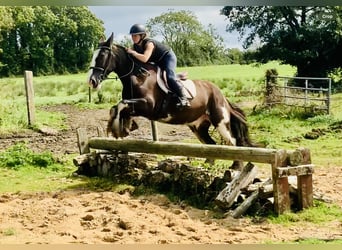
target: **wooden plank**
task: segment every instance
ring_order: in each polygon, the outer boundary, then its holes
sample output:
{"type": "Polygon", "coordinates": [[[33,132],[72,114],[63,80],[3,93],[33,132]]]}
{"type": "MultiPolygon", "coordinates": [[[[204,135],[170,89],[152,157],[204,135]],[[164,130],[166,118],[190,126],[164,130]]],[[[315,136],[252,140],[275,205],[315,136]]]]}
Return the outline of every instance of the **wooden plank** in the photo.
{"type": "Polygon", "coordinates": [[[171,142],[136,140],[117,140],[113,138],[103,137],[95,137],[89,139],[89,147],[95,149],[114,150],[130,152],[152,153],[153,154],[172,155],[194,157],[218,159],[223,159],[251,162],[268,163],[273,163],[276,155],[279,150],[273,149],[246,147],[240,147],[220,145],[196,144],[171,142]]]}
{"type": "Polygon", "coordinates": [[[314,165],[312,164],[307,164],[309,165],[304,165],[293,167],[278,167],[276,170],[278,178],[280,178],[288,176],[294,176],[311,175],[314,171],[314,165]]]}
{"type": "Polygon", "coordinates": [[[254,180],[257,174],[257,169],[253,164],[249,163],[248,163],[234,179],[219,193],[215,200],[215,203],[221,207],[226,209],[231,207],[233,204],[237,196],[241,193],[241,189],[245,188],[248,185],[254,180]]]}
{"type": "Polygon", "coordinates": [[[83,154],[90,153],[90,150],[88,140],[88,136],[86,131],[87,130],[83,128],[79,128],[76,130],[77,134],[77,141],[79,149],[80,154],[83,154]]]}
{"type": "Polygon", "coordinates": [[[231,215],[232,215],[233,218],[238,218],[242,216],[247,210],[257,199],[259,194],[259,190],[256,190],[246,199],[235,209],[234,210],[231,215]]]}
{"type": "Polygon", "coordinates": [[[35,123],[35,114],[34,95],[33,79],[33,75],[32,71],[25,71],[24,76],[25,87],[26,93],[27,112],[28,114],[28,124],[29,126],[33,126],[35,123]]]}

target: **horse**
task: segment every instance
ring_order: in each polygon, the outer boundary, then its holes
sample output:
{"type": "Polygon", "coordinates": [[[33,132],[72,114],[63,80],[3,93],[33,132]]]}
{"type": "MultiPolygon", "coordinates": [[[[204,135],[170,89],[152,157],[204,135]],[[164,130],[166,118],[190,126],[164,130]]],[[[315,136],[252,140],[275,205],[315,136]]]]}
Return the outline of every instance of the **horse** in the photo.
{"type": "MultiPolygon", "coordinates": [[[[122,138],[128,136],[130,132],[138,128],[138,125],[134,118],[139,116],[154,121],[171,124],[188,126],[201,143],[208,144],[216,144],[216,142],[209,133],[209,128],[213,126],[224,140],[226,145],[237,146],[254,146],[249,136],[247,123],[245,114],[238,106],[228,101],[217,86],[213,83],[205,80],[191,80],[180,77],[179,81],[183,83],[187,91],[190,107],[185,107],[181,109],[176,105],[176,96],[170,92],[164,79],[163,74],[157,66],[149,63],[142,63],[137,61],[128,54],[125,47],[113,43],[113,32],[108,39],[100,41],[98,47],[94,52],[89,71],[88,84],[95,89],[99,89],[103,80],[107,79],[108,75],[112,72],[116,73],[123,86],[122,93],[122,100],[110,109],[110,116],[107,128],[107,134],[111,134],[116,138],[122,138]]],[[[234,162],[233,165],[237,165],[241,167],[241,163],[234,162]]]]}

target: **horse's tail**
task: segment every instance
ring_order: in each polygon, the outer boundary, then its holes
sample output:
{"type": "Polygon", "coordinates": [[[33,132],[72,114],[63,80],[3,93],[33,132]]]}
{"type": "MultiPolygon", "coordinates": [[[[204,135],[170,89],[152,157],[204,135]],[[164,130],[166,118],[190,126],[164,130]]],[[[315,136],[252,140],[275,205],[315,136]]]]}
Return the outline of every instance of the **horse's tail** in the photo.
{"type": "Polygon", "coordinates": [[[231,108],[231,125],[230,123],[232,133],[236,140],[236,146],[254,147],[258,147],[258,145],[257,145],[251,141],[249,134],[247,121],[246,116],[242,109],[240,108],[235,104],[231,103],[227,100],[227,101],[231,108]]]}

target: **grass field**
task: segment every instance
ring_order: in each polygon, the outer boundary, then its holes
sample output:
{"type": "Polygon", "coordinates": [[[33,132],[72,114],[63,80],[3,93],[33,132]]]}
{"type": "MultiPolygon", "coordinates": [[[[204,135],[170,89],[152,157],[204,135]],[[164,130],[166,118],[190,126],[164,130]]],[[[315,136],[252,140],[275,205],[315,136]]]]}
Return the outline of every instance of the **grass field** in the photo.
{"type": "MultiPolygon", "coordinates": [[[[112,104],[118,102],[121,96],[121,83],[117,80],[108,80],[103,82],[101,92],[96,92],[92,91],[92,103],[88,103],[88,86],[86,82],[87,72],[82,74],[35,77],[33,81],[35,94],[35,105],[38,106],[69,103],[81,106],[95,108],[108,107],[112,104]]],[[[238,93],[245,91],[259,91],[263,89],[264,85],[264,75],[266,70],[276,68],[280,75],[293,75],[295,71],[293,67],[286,65],[282,65],[275,62],[262,65],[228,65],[182,68],[178,68],[178,72],[187,71],[190,79],[204,79],[212,81],[221,88],[225,96],[235,103],[244,100],[238,93]]],[[[2,87],[0,94],[0,134],[23,130],[27,127],[25,90],[23,77],[16,77],[14,78],[4,78],[0,79],[0,84],[2,87]]],[[[37,126],[48,123],[52,123],[58,127],[63,125],[58,123],[60,119],[59,114],[50,115],[38,110],[37,119],[37,126]]],[[[249,96],[253,99],[260,99],[260,96],[249,96]]]]}

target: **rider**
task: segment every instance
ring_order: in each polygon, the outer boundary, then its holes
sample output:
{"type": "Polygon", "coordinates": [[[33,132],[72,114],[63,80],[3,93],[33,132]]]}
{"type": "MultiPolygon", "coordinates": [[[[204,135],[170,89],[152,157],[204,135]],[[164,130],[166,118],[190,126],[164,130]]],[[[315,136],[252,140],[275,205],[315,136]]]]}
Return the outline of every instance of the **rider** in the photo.
{"type": "Polygon", "coordinates": [[[127,52],[143,63],[150,62],[156,63],[162,70],[165,70],[168,84],[172,91],[178,96],[179,100],[177,106],[181,108],[183,107],[190,106],[190,104],[186,97],[184,88],[182,84],[177,81],[175,72],[177,61],[176,56],[173,51],[162,43],[148,37],[146,30],[144,26],[140,24],[134,24],[130,30],[131,37],[134,44],[132,49],[128,47],[127,52]]]}

